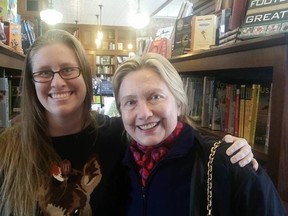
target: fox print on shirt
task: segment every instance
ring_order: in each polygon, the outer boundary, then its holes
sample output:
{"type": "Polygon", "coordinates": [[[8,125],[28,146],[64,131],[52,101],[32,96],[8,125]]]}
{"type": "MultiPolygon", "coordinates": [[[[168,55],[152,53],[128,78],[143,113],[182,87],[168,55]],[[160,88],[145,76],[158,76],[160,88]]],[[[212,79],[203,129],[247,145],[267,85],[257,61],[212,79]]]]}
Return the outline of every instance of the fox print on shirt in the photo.
{"type": "Polygon", "coordinates": [[[102,177],[102,175],[99,163],[96,157],[94,156],[90,159],[89,159],[83,167],[83,170],[76,170],[72,168],[69,174],[66,178],[59,176],[54,178],[50,186],[49,190],[51,193],[50,197],[46,198],[46,204],[44,205],[43,214],[45,216],[68,216],[77,215],[81,216],[83,215],[88,216],[92,215],[92,212],[90,204],[90,196],[99,183],[102,177]]]}

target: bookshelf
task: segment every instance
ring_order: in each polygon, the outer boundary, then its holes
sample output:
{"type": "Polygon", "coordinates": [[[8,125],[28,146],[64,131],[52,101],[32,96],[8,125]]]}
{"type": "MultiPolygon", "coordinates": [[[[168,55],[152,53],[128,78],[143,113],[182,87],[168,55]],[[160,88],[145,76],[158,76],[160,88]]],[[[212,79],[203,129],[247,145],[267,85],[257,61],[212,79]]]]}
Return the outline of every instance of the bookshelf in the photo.
{"type": "Polygon", "coordinates": [[[16,51],[10,47],[0,42],[0,67],[3,68],[20,70],[21,71],[22,69],[25,57],[26,56],[16,51]]]}
{"type": "Polygon", "coordinates": [[[114,72],[118,65],[118,57],[127,57],[129,54],[129,52],[134,52],[136,49],[136,33],[135,29],[129,27],[113,26],[101,26],[101,30],[103,33],[103,39],[100,47],[96,48],[95,40],[97,33],[97,27],[94,25],[69,25],[67,24],[60,27],[67,30],[67,26],[70,33],[74,27],[74,31],[77,27],[79,30],[79,39],[84,47],[86,51],[89,62],[91,66],[92,74],[99,75],[112,76],[114,72]],[[131,44],[133,48],[128,50],[128,44],[131,44]],[[96,60],[100,58],[100,64],[96,60]],[[110,59],[109,63],[104,59],[110,59]],[[101,63],[103,59],[105,63],[101,63]]]}
{"type": "MultiPolygon", "coordinates": [[[[19,53],[10,47],[0,43],[0,75],[5,72],[5,76],[9,81],[9,85],[15,85],[19,86],[21,73],[22,68],[24,63],[25,57],[23,54],[19,53]]],[[[10,96],[11,104],[9,110],[10,117],[13,117],[14,110],[12,108],[17,99],[14,94],[10,93],[12,95],[10,96]]],[[[4,129],[0,127],[0,133],[4,129]]]]}
{"type": "MultiPolygon", "coordinates": [[[[181,75],[212,75],[216,77],[231,79],[240,79],[247,82],[273,82],[272,93],[271,119],[270,123],[269,142],[269,147],[261,146],[256,144],[252,146],[255,157],[266,162],[267,171],[275,185],[286,206],[288,202],[288,156],[288,117],[287,113],[288,105],[288,98],[286,93],[288,92],[288,33],[278,34],[244,41],[240,43],[214,48],[209,50],[196,52],[171,58],[171,62],[181,75]]],[[[200,131],[205,134],[209,134],[218,137],[223,137],[224,132],[219,132],[199,127],[200,131]]]]}

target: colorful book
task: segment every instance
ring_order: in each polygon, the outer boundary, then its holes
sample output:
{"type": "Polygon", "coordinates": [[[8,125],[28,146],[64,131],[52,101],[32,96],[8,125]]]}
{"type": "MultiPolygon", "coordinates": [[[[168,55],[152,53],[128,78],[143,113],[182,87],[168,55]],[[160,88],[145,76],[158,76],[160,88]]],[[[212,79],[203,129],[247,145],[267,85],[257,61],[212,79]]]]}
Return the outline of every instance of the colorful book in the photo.
{"type": "Polygon", "coordinates": [[[171,45],[170,40],[164,37],[163,38],[159,38],[152,41],[151,48],[150,46],[149,52],[161,54],[163,56],[167,58],[170,58],[171,56],[171,45]]]}

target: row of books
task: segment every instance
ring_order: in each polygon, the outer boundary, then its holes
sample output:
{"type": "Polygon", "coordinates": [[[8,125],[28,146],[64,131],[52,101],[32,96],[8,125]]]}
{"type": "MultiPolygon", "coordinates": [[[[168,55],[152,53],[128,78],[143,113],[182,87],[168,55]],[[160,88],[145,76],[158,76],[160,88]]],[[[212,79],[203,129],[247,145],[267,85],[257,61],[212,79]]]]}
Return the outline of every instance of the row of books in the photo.
{"type": "MultiPolygon", "coordinates": [[[[167,31],[170,35],[167,37],[161,37],[140,39],[138,43],[139,56],[148,52],[157,52],[168,58],[171,56],[177,56],[201,50],[206,50],[215,47],[231,44],[255,37],[288,31],[288,20],[286,15],[287,9],[287,5],[286,1],[273,1],[237,0],[216,1],[206,0],[193,3],[185,1],[183,2],[174,26],[171,30],[167,31]]],[[[161,30],[162,32],[167,30],[161,30]]]]}
{"type": "Polygon", "coordinates": [[[288,8],[287,1],[265,1],[245,0],[209,1],[204,1],[199,1],[193,5],[193,11],[191,16],[183,17],[176,20],[175,31],[174,50],[173,48],[172,56],[176,56],[199,50],[205,50],[214,47],[232,44],[248,39],[268,35],[284,32],[288,32],[288,20],[286,14],[288,8]],[[209,22],[205,21],[205,24],[198,22],[197,24],[197,20],[210,19],[214,20],[209,22]],[[200,11],[196,10],[196,4],[200,4],[199,2],[201,2],[202,6],[200,11]],[[210,17],[214,15],[214,19],[210,17]],[[202,29],[204,25],[206,29],[202,29]]]}
{"type": "Polygon", "coordinates": [[[96,57],[95,62],[96,60],[96,65],[114,65],[115,63],[114,56],[105,55],[105,56],[96,55],[96,57]]]}
{"type": "Polygon", "coordinates": [[[183,77],[183,82],[188,98],[189,114],[196,123],[203,127],[209,128],[212,130],[219,130],[236,136],[243,137],[251,144],[268,145],[268,141],[270,116],[270,108],[271,110],[270,100],[272,88],[272,84],[240,84],[231,83],[216,79],[211,76],[205,76],[203,77],[183,77]]]}
{"type": "MultiPolygon", "coordinates": [[[[174,26],[169,26],[159,29],[154,37],[141,37],[137,38],[137,48],[139,56],[145,55],[147,52],[151,52],[158,53],[168,58],[190,52],[191,48],[191,36],[192,16],[203,16],[215,12],[215,2],[210,0],[205,0],[194,3],[189,2],[191,1],[183,1],[180,9],[178,14],[176,22],[174,26]]],[[[210,25],[209,28],[202,29],[202,32],[210,31],[210,25]]],[[[209,34],[203,33],[200,37],[205,38],[209,34]]],[[[212,17],[207,17],[214,20],[212,22],[217,20],[212,17]]],[[[198,40],[196,36],[194,41],[198,40]]],[[[205,45],[206,47],[207,41],[206,39],[205,45]]],[[[213,34],[216,32],[213,29],[213,34]]],[[[211,35],[214,37],[215,39],[215,35],[211,35]]],[[[210,38],[208,42],[210,44],[210,38]]],[[[198,19],[201,20],[201,17],[198,19]]],[[[212,25],[215,27],[215,24],[212,25]]]]}

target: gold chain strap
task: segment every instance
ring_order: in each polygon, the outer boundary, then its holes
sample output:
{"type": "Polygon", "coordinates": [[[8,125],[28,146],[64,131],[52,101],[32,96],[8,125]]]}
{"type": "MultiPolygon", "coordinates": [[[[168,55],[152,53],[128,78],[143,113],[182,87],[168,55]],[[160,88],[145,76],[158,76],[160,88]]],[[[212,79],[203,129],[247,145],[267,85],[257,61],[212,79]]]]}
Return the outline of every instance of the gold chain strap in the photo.
{"type": "Polygon", "coordinates": [[[209,160],[207,166],[208,164],[207,179],[207,209],[208,213],[207,216],[212,216],[212,186],[213,168],[213,163],[215,154],[217,149],[221,143],[223,141],[218,141],[214,143],[212,149],[211,147],[211,152],[209,156],[209,160]]]}

